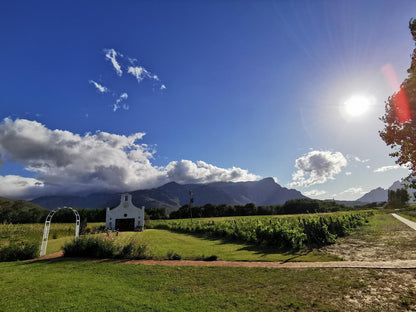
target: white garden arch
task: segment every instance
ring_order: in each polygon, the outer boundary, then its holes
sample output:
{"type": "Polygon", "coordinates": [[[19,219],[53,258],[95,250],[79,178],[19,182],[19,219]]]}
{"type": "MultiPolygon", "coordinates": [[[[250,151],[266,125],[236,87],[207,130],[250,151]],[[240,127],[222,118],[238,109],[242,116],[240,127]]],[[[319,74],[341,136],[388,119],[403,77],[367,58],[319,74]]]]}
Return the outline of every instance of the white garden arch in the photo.
{"type": "Polygon", "coordinates": [[[76,219],[75,234],[75,238],[79,238],[80,217],[80,216],[77,210],[71,207],[60,207],[56,209],[51,211],[50,212],[46,218],[44,228],[42,242],[40,252],[40,256],[44,256],[46,253],[47,244],[48,240],[50,226],[53,215],[59,210],[62,209],[70,209],[74,212],[76,219]]]}

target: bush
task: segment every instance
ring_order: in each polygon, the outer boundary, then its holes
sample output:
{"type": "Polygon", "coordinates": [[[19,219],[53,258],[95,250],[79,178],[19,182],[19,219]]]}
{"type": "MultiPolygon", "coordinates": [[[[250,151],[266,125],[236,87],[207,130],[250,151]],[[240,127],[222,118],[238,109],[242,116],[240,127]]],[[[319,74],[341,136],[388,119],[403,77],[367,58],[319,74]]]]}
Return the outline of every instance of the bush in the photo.
{"type": "Polygon", "coordinates": [[[11,242],[8,246],[0,247],[0,261],[8,261],[23,260],[32,259],[38,256],[39,251],[39,247],[37,243],[33,242],[17,242],[19,243],[11,242]]]}
{"type": "Polygon", "coordinates": [[[98,237],[85,236],[80,238],[75,239],[71,242],[64,245],[63,249],[65,257],[80,257],[103,258],[113,258],[115,253],[116,248],[112,241],[108,240],[103,240],[102,238],[98,237]]]}
{"type": "Polygon", "coordinates": [[[168,260],[181,260],[181,255],[173,252],[174,251],[169,250],[167,253],[167,256],[168,260]]]}
{"type": "Polygon", "coordinates": [[[122,246],[121,247],[121,248],[115,256],[116,258],[129,259],[146,259],[151,258],[151,257],[148,252],[147,244],[142,244],[139,240],[132,238],[126,245],[122,246]]]}
{"type": "Polygon", "coordinates": [[[118,245],[113,240],[95,236],[84,236],[64,245],[63,249],[65,257],[80,257],[101,258],[99,259],[107,258],[130,259],[141,259],[150,258],[148,251],[147,245],[133,239],[129,241],[126,245],[118,245]]]}

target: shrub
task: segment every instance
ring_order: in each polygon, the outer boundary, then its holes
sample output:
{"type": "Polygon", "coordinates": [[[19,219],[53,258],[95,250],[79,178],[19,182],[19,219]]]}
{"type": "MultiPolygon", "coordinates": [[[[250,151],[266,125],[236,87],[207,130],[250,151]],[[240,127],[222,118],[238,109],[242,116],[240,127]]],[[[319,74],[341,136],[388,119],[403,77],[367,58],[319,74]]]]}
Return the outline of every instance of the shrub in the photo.
{"type": "Polygon", "coordinates": [[[32,259],[38,256],[39,250],[39,245],[35,242],[13,242],[6,246],[0,248],[0,261],[8,261],[23,260],[32,259]]]}
{"type": "Polygon", "coordinates": [[[141,243],[139,240],[132,238],[126,245],[120,246],[118,253],[114,256],[117,258],[128,259],[146,259],[151,258],[151,257],[148,251],[148,245],[146,244],[141,243]]]}
{"type": "Polygon", "coordinates": [[[170,250],[167,252],[167,256],[168,260],[181,260],[181,255],[173,252],[174,251],[170,250]]]}
{"type": "Polygon", "coordinates": [[[115,253],[116,248],[112,241],[108,240],[104,240],[99,237],[85,236],[73,240],[73,241],[64,245],[63,249],[65,257],[80,257],[103,258],[113,258],[115,253]]]}
{"type": "Polygon", "coordinates": [[[216,255],[212,255],[208,257],[204,257],[203,260],[204,261],[215,261],[217,260],[217,256],[216,255]]]}
{"type": "Polygon", "coordinates": [[[71,257],[81,257],[102,258],[135,259],[141,259],[150,258],[146,244],[142,244],[140,241],[133,239],[128,242],[124,245],[118,245],[113,240],[95,236],[83,236],[69,243],[65,244],[63,248],[64,256],[71,257]]]}

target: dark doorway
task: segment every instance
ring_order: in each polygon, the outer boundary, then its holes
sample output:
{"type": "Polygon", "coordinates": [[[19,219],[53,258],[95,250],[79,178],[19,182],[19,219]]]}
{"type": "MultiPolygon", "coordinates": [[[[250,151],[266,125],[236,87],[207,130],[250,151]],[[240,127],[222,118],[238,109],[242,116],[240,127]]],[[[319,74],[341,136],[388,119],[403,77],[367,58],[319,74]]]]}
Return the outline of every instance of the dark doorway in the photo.
{"type": "Polygon", "coordinates": [[[134,231],[134,218],[129,218],[127,219],[116,219],[115,224],[115,229],[119,231],[134,231]]]}

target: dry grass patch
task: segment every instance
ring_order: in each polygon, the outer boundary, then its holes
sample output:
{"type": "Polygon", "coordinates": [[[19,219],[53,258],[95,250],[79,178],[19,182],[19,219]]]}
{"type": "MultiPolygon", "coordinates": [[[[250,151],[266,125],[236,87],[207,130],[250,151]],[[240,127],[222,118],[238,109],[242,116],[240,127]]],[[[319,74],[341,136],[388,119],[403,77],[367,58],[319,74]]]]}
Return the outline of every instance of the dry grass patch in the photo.
{"type": "Polygon", "coordinates": [[[357,229],[349,236],[344,238],[340,238],[337,243],[320,249],[330,255],[334,255],[349,261],[380,261],[403,260],[412,260],[416,259],[416,231],[396,219],[389,214],[378,214],[371,218],[370,222],[357,229]]]}

